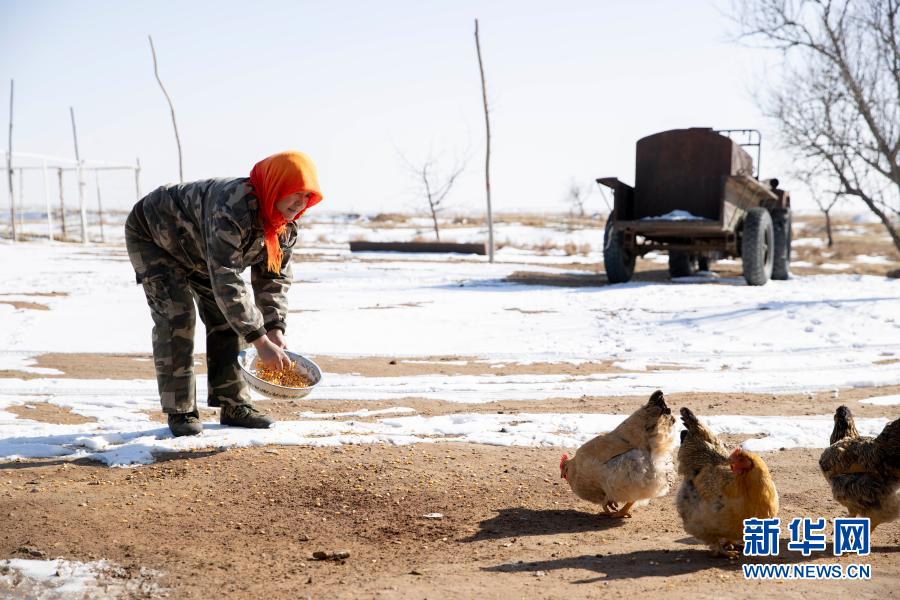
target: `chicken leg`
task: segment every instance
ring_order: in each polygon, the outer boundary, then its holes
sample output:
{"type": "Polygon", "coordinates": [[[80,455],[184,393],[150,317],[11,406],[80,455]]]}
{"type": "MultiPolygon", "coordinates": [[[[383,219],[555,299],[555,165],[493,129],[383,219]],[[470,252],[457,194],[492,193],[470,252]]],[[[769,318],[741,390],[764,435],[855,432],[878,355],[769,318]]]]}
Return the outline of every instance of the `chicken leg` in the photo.
{"type": "MultiPolygon", "coordinates": [[[[601,517],[616,518],[631,518],[630,509],[633,506],[634,502],[630,502],[625,504],[622,508],[614,512],[606,511],[602,513],[599,513],[601,517]]],[[[608,503],[607,506],[608,508],[608,505],[613,503],[608,503]]]]}
{"type": "Polygon", "coordinates": [[[728,540],[722,539],[719,543],[712,546],[710,548],[712,552],[711,557],[722,557],[732,559],[738,558],[741,554],[741,549],[735,544],[728,540]]]}

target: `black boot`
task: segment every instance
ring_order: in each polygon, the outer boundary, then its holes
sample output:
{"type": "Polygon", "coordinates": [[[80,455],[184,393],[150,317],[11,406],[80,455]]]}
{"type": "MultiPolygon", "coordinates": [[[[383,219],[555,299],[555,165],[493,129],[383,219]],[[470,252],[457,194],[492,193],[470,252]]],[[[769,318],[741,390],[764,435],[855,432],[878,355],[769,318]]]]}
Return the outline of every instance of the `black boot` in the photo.
{"type": "Polygon", "coordinates": [[[170,429],[175,437],[190,435],[196,435],[202,433],[202,424],[199,418],[199,412],[195,410],[191,413],[176,413],[168,415],[168,424],[170,429]]]}
{"type": "Polygon", "coordinates": [[[264,429],[270,427],[276,420],[259,412],[256,408],[249,404],[241,404],[237,405],[225,404],[221,407],[220,422],[223,425],[248,428],[264,429]]]}

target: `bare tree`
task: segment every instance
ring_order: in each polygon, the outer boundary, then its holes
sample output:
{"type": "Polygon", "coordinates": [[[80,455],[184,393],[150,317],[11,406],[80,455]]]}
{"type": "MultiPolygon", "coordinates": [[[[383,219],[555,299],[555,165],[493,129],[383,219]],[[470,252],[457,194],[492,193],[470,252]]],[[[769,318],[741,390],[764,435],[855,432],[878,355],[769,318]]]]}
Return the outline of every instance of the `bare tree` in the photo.
{"type": "Polygon", "coordinates": [[[414,177],[416,184],[416,194],[427,202],[437,241],[440,241],[438,219],[438,214],[445,208],[444,203],[455,182],[466,166],[466,159],[457,159],[450,168],[442,168],[440,160],[429,153],[428,157],[422,163],[413,163],[401,154],[401,158],[405,163],[410,173],[414,177]]]}
{"type": "Polygon", "coordinates": [[[179,179],[182,184],[184,182],[182,152],[179,133],[177,127],[174,106],[171,99],[164,86],[160,78],[158,70],[157,59],[153,42],[152,37],[148,35],[153,60],[154,74],[159,85],[167,101],[170,108],[171,115],[175,136],[178,154],[179,174],[179,179]]]}
{"type": "Polygon", "coordinates": [[[830,189],[823,189],[822,182],[824,178],[817,176],[811,176],[806,173],[799,172],[794,174],[805,183],[815,203],[825,218],[825,232],[827,239],[827,244],[830,249],[834,244],[833,232],[831,220],[831,213],[840,201],[844,199],[843,195],[830,189]]]}
{"type": "Polygon", "coordinates": [[[570,182],[565,197],[566,202],[571,206],[572,213],[580,217],[585,217],[585,204],[591,192],[591,187],[588,185],[582,185],[573,177],[570,182]]]}
{"type": "Polygon", "coordinates": [[[842,195],[838,194],[832,194],[827,200],[817,195],[813,197],[820,210],[825,215],[825,226],[827,238],[827,245],[830,249],[834,244],[831,222],[831,218],[830,214],[832,210],[842,198],[842,195]]]}
{"type": "Polygon", "coordinates": [[[858,199],[879,219],[900,251],[900,82],[900,0],[745,0],[735,5],[735,13],[741,26],[742,38],[758,41],[783,53],[783,73],[780,82],[774,83],[762,101],[764,111],[778,123],[783,141],[797,156],[796,168],[799,173],[826,182],[830,197],[858,199]]]}

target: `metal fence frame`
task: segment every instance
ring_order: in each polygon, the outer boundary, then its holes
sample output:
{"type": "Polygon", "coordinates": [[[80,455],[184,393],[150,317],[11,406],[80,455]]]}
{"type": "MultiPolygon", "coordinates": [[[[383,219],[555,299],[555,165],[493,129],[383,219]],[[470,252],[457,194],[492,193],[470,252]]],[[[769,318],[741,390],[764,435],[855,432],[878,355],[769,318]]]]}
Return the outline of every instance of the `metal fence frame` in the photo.
{"type": "MultiPolygon", "coordinates": [[[[42,170],[43,186],[47,212],[48,238],[54,240],[52,213],[48,177],[50,169],[57,171],[60,183],[60,199],[62,204],[62,177],[65,172],[70,171],[77,173],[78,181],[79,207],[81,226],[81,243],[88,244],[87,214],[85,194],[86,183],[85,173],[94,172],[98,196],[98,207],[101,238],[101,242],[106,240],[103,229],[103,214],[98,173],[104,171],[126,170],[134,173],[136,200],[141,198],[140,175],[141,167],[139,159],[132,165],[106,163],[102,161],[83,159],[79,161],[69,158],[35,153],[13,152],[11,156],[14,162],[17,159],[31,161],[39,164],[11,166],[10,173],[15,180],[15,172],[19,171],[19,206],[23,206],[22,187],[22,178],[25,170],[42,170]]],[[[16,202],[15,193],[10,193],[10,237],[17,242],[18,235],[15,231],[13,220],[16,213],[16,202]]],[[[7,160],[9,155],[5,150],[2,155],[3,161],[7,160]]]]}

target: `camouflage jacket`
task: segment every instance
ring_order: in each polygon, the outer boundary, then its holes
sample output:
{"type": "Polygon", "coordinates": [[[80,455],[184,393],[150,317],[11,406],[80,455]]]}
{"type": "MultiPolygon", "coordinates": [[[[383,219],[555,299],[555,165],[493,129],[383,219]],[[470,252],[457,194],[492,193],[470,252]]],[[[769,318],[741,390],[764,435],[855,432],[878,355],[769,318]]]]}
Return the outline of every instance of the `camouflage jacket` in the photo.
{"type": "Polygon", "coordinates": [[[297,225],[289,222],[287,233],[281,240],[283,257],[280,274],[270,273],[266,267],[267,257],[262,228],[258,220],[258,202],[248,178],[214,179],[160,187],[142,199],[136,209],[149,236],[191,274],[200,274],[208,277],[218,306],[233,329],[249,343],[273,329],[286,330],[287,294],[292,279],[291,256],[297,237],[297,225]],[[252,302],[240,274],[249,266],[251,270],[252,302]]]}

